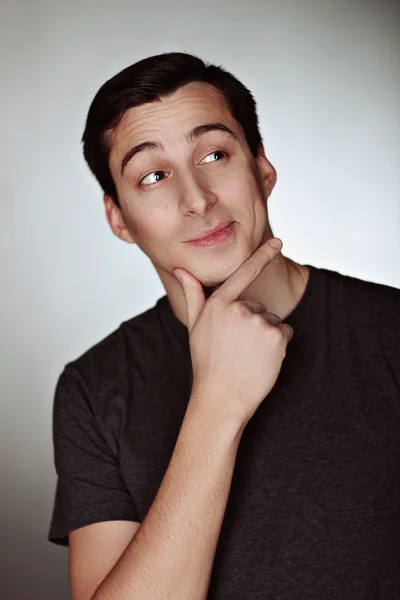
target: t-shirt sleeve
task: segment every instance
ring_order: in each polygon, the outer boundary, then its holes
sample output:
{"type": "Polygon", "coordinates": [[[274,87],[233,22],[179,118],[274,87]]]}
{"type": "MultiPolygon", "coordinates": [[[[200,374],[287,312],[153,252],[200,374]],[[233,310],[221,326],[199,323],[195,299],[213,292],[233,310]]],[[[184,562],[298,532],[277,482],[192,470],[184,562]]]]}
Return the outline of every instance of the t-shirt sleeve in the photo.
{"type": "Polygon", "coordinates": [[[392,377],[395,381],[400,392],[400,290],[387,286],[379,286],[385,293],[375,302],[376,320],[379,324],[382,345],[384,353],[384,357],[388,366],[392,377]]]}
{"type": "Polygon", "coordinates": [[[68,545],[68,533],[81,527],[98,522],[117,520],[140,521],[133,499],[123,482],[119,468],[117,454],[107,441],[98,418],[94,411],[88,391],[76,372],[67,367],[59,378],[55,393],[53,413],[53,432],[54,456],[57,480],[53,513],[48,538],[52,542],[63,545],[68,545]]]}

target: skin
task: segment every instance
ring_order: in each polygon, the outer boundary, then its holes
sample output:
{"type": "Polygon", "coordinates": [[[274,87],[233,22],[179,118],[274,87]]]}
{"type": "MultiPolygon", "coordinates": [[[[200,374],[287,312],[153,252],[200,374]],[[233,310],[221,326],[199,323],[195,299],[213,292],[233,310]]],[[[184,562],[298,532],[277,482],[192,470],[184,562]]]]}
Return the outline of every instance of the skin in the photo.
{"type": "Polygon", "coordinates": [[[274,385],[293,331],[270,311],[281,315],[292,310],[303,291],[303,280],[295,265],[264,241],[272,237],[267,215],[266,201],[275,184],[276,174],[261,148],[256,160],[252,157],[240,127],[231,116],[218,92],[203,84],[191,84],[161,101],[131,109],[111,135],[111,170],[116,183],[121,209],[105,196],[107,218],[114,233],[126,242],[137,243],[152,261],[165,287],[175,313],[188,326],[193,373],[193,387],[178,438],[166,473],[150,508],[141,524],[113,521],[93,524],[70,533],[70,573],[73,600],[147,599],[205,600],[229,491],[240,438],[244,428],[256,409],[274,385]],[[234,236],[220,246],[206,248],[187,245],[187,240],[225,220],[235,220],[234,236]],[[188,142],[187,135],[194,127],[217,121],[232,130],[234,137],[215,130],[188,142]],[[163,145],[164,150],[149,149],[136,154],[121,174],[121,163],[131,148],[147,140],[163,145]],[[163,171],[167,177],[148,187],[140,180],[154,181],[151,171],[163,171]],[[202,284],[210,296],[206,302],[202,284]],[[182,278],[182,287],[173,273],[182,278]]]}
{"type": "MultiPolygon", "coordinates": [[[[276,171],[267,158],[262,145],[256,158],[252,155],[240,126],[230,113],[221,94],[211,86],[198,82],[188,84],[162,100],[128,110],[116,128],[110,132],[111,150],[109,162],[121,207],[117,207],[110,196],[104,196],[107,220],[114,234],[128,243],[136,243],[151,260],[165,288],[174,312],[183,323],[187,324],[186,302],[181,286],[174,275],[174,269],[179,268],[188,272],[204,285],[209,293],[217,288],[267,240],[273,237],[268,220],[267,201],[276,183],[276,171]],[[234,235],[222,245],[205,248],[185,243],[222,221],[235,221],[234,235]],[[187,139],[187,134],[197,126],[216,122],[223,124],[233,132],[233,136],[221,131],[210,131],[191,141],[187,139]],[[134,155],[121,174],[121,165],[124,157],[131,148],[146,141],[153,141],[161,145],[163,149],[147,149],[134,155]]],[[[308,277],[308,268],[297,264],[280,254],[265,268],[242,296],[241,300],[258,301],[283,319],[293,310],[304,292],[304,282],[308,277]]]]}

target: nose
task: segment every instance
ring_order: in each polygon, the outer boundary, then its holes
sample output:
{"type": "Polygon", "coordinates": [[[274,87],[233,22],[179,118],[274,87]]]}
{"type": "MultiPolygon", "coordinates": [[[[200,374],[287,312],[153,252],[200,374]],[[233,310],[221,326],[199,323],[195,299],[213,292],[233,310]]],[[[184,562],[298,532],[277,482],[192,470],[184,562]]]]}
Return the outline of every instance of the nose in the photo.
{"type": "Polygon", "coordinates": [[[180,191],[180,206],[184,215],[193,216],[204,216],[207,212],[216,202],[217,198],[205,180],[195,176],[191,171],[180,175],[179,183],[180,191]]]}

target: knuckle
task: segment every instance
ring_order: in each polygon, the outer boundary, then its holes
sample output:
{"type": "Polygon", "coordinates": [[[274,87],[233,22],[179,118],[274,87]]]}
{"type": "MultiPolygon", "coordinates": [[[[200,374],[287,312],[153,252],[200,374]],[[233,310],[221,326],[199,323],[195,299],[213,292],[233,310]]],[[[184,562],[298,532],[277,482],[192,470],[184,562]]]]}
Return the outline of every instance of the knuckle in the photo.
{"type": "Polygon", "coordinates": [[[240,316],[238,317],[243,317],[247,315],[249,311],[245,303],[240,301],[237,301],[232,304],[232,309],[235,315],[240,316]]]}
{"type": "Polygon", "coordinates": [[[267,325],[266,321],[265,320],[262,315],[257,313],[253,315],[253,320],[255,325],[259,328],[265,329],[267,325]]]}
{"type": "Polygon", "coordinates": [[[250,277],[256,277],[258,273],[258,269],[256,265],[252,262],[247,262],[242,265],[243,272],[250,277]]]}
{"type": "Polygon", "coordinates": [[[277,251],[271,247],[273,246],[263,244],[258,250],[258,251],[263,258],[265,262],[265,264],[267,264],[271,261],[274,256],[276,252],[277,251]]]}
{"type": "Polygon", "coordinates": [[[282,342],[284,337],[283,333],[279,327],[275,326],[271,326],[270,329],[270,334],[269,332],[271,343],[275,346],[279,346],[282,342]]]}
{"type": "Polygon", "coordinates": [[[270,257],[271,251],[271,247],[268,243],[268,247],[266,244],[262,244],[258,249],[258,252],[262,255],[268,258],[270,257]]]}

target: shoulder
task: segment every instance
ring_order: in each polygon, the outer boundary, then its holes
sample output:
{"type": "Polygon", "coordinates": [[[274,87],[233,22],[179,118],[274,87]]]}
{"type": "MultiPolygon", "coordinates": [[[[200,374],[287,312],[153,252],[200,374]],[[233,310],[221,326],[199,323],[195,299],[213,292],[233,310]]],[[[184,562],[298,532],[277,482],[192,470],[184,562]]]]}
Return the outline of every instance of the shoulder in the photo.
{"type": "Polygon", "coordinates": [[[337,320],[361,342],[367,347],[375,346],[392,365],[397,365],[396,369],[398,370],[400,355],[400,289],[385,284],[368,281],[336,272],[323,269],[327,282],[327,292],[329,300],[330,319],[337,320]]]}
{"type": "Polygon", "coordinates": [[[143,344],[160,333],[161,319],[162,321],[160,306],[165,298],[161,298],[153,307],[138,315],[124,322],[116,329],[91,347],[78,357],[67,364],[67,368],[71,368],[81,371],[89,369],[96,365],[100,368],[107,369],[108,366],[112,366],[117,364],[128,355],[135,352],[135,348],[143,348],[143,344]]]}
{"type": "Polygon", "coordinates": [[[160,306],[164,300],[164,296],[150,309],[124,322],[116,329],[77,357],[66,364],[57,382],[56,398],[62,398],[65,403],[65,397],[71,398],[78,397],[88,403],[102,403],[106,399],[126,397],[131,383],[131,375],[152,351],[152,347],[158,344],[161,336],[162,319],[160,306]]]}
{"type": "Polygon", "coordinates": [[[386,284],[378,283],[365,280],[333,271],[324,270],[327,275],[328,285],[335,295],[341,298],[346,299],[347,303],[352,305],[355,310],[372,314],[379,319],[392,318],[400,322],[400,289],[394,287],[386,284]]]}

